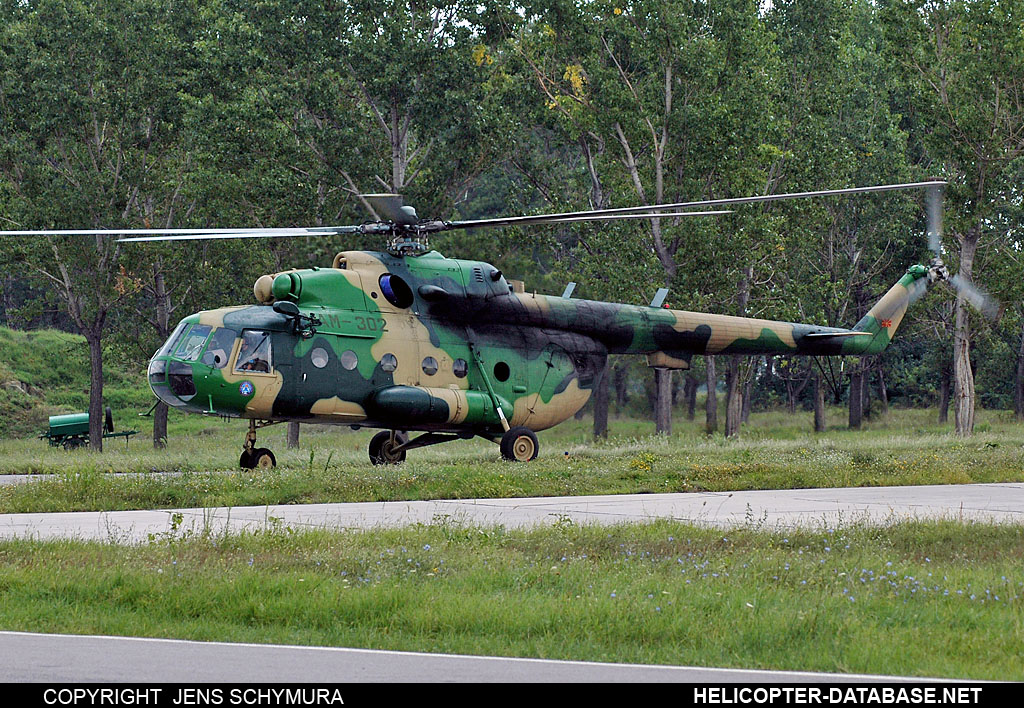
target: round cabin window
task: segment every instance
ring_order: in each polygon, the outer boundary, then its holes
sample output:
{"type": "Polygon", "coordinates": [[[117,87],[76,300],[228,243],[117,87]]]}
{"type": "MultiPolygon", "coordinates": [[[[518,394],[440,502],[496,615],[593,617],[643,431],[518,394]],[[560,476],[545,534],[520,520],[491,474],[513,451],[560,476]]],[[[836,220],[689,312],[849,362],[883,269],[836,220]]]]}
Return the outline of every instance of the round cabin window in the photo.
{"type": "Polygon", "coordinates": [[[437,360],[431,356],[425,357],[422,362],[422,369],[425,374],[431,376],[435,375],[437,373],[439,366],[437,360]]]}
{"type": "Polygon", "coordinates": [[[386,372],[393,372],[397,369],[398,363],[397,357],[391,353],[387,353],[381,358],[380,363],[381,369],[386,372]]]}
{"type": "Polygon", "coordinates": [[[468,364],[466,360],[459,358],[453,362],[453,372],[456,377],[461,378],[466,377],[468,373],[468,364]]]}
{"type": "Polygon", "coordinates": [[[355,352],[351,350],[346,350],[341,354],[340,359],[343,368],[350,371],[356,368],[358,364],[358,358],[355,352]]]}
{"type": "Polygon", "coordinates": [[[379,282],[382,292],[386,300],[397,308],[407,308],[413,304],[414,297],[411,288],[403,279],[396,275],[386,273],[380,277],[379,282]]]}
{"type": "Polygon", "coordinates": [[[310,360],[314,367],[321,369],[325,367],[330,359],[328,353],[323,347],[315,347],[310,354],[310,360]]]}
{"type": "Polygon", "coordinates": [[[497,380],[501,382],[507,381],[510,376],[510,368],[508,364],[504,362],[498,362],[494,367],[494,375],[497,380]]]}

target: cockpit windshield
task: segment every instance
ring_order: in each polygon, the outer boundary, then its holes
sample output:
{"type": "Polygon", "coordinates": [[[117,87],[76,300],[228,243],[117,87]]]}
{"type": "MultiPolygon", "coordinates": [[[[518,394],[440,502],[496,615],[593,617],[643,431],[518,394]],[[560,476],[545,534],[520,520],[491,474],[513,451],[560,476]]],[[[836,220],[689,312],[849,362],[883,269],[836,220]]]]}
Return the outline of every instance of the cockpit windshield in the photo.
{"type": "Polygon", "coordinates": [[[216,328],[213,333],[208,346],[202,357],[202,363],[213,368],[220,369],[226,366],[237,335],[237,331],[227,328],[216,328]]]}
{"type": "Polygon", "coordinates": [[[242,343],[237,360],[236,371],[271,373],[271,341],[269,332],[254,330],[247,330],[242,333],[242,343]]]}
{"type": "Polygon", "coordinates": [[[166,356],[171,354],[181,337],[186,328],[189,326],[189,323],[182,321],[177,326],[170,336],[158,352],[153,356],[166,356]]]}
{"type": "Polygon", "coordinates": [[[197,361],[212,330],[212,326],[196,324],[195,323],[183,338],[181,343],[175,351],[174,356],[179,359],[186,361],[197,361]]]}

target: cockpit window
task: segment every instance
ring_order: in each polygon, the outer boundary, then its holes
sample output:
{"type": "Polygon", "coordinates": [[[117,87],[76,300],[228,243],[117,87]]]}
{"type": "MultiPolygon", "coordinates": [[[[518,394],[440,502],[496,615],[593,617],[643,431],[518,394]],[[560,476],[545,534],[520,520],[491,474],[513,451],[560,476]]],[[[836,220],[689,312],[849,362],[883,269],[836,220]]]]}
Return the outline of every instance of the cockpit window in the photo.
{"type": "Polygon", "coordinates": [[[185,329],[189,326],[189,323],[182,321],[177,326],[165,343],[161,348],[154,356],[164,356],[168,355],[173,351],[185,329]]]}
{"type": "Polygon", "coordinates": [[[202,358],[202,362],[208,366],[219,369],[223,368],[227,365],[230,354],[237,336],[237,332],[231,329],[225,328],[216,328],[208,346],[202,358]]]}
{"type": "Polygon", "coordinates": [[[242,343],[237,362],[236,371],[270,373],[271,369],[271,341],[269,332],[253,330],[245,330],[242,335],[242,343]]]}
{"type": "Polygon", "coordinates": [[[174,357],[187,361],[197,361],[212,330],[212,326],[195,324],[182,339],[181,343],[175,351],[174,357]]]}

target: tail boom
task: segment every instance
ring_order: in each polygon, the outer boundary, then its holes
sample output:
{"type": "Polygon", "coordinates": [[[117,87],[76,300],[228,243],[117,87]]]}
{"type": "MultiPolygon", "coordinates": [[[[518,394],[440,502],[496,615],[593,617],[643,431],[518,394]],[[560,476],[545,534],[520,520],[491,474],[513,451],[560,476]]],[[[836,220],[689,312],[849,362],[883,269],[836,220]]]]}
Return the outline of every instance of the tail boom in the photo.
{"type": "Polygon", "coordinates": [[[686,369],[693,354],[733,354],[860,355],[875,354],[885,349],[899,326],[910,304],[923,290],[927,283],[928,268],[918,265],[910,268],[852,329],[825,327],[807,324],[676,310],[550,298],[552,309],[578,307],[585,311],[594,310],[589,317],[561,316],[562,326],[588,335],[605,344],[610,353],[649,355],[651,365],[686,369]]]}

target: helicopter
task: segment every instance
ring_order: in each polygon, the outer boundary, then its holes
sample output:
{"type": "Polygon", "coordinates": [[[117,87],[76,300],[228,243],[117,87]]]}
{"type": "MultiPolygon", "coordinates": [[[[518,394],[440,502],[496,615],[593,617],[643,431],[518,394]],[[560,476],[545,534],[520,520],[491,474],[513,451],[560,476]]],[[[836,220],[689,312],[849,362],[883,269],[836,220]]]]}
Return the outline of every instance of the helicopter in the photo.
{"type": "Polygon", "coordinates": [[[119,235],[121,241],[173,241],[366,234],[388,237],[384,251],[341,251],[330,265],[262,275],[253,284],[256,303],[203,311],[184,317],[148,364],[148,382],[155,396],[179,411],[249,420],[239,464],[243,469],[275,467],[275,453],[257,444],[257,431],[269,425],[293,421],[382,429],[369,442],[368,456],[374,465],[401,463],[412,449],[479,436],[497,444],[504,459],[523,463],[538,457],[538,433],[574,416],[587,402],[603,373],[608,354],[643,354],[651,368],[687,369],[694,354],[872,355],[884,350],[911,305],[932,281],[945,280],[982,311],[991,310],[993,300],[971,284],[950,276],[941,259],[941,192],[946,182],[934,181],[549,214],[456,221],[420,219],[398,194],[361,195],[385,219],[351,226],[302,228],[7,231],[0,235],[119,235]],[[662,306],[668,291],[662,288],[647,306],[574,299],[572,282],[560,297],[532,293],[487,262],[447,258],[429,247],[429,235],[449,230],[619,219],[697,217],[729,213],[699,208],[906,189],[927,189],[929,246],[935,254],[929,265],[912,265],[852,329],[675,310],[662,306]]]}

